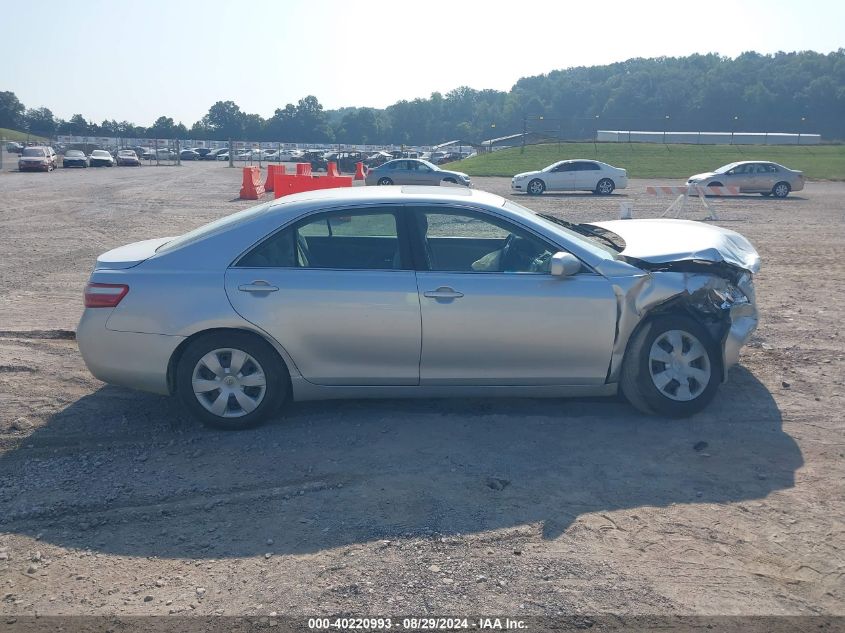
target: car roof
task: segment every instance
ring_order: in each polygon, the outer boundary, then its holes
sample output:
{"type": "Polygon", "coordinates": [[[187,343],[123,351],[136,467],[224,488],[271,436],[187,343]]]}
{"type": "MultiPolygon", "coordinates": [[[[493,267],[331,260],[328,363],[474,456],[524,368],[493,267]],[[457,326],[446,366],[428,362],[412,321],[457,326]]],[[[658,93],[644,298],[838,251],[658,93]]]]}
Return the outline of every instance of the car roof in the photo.
{"type": "Polygon", "coordinates": [[[347,202],[354,205],[395,203],[404,204],[431,202],[465,204],[470,202],[487,206],[501,207],[505,199],[495,194],[479,190],[462,187],[406,185],[404,186],[357,187],[338,188],[318,190],[289,195],[279,199],[268,208],[268,213],[279,213],[287,215],[287,211],[321,203],[340,205],[347,202]]]}

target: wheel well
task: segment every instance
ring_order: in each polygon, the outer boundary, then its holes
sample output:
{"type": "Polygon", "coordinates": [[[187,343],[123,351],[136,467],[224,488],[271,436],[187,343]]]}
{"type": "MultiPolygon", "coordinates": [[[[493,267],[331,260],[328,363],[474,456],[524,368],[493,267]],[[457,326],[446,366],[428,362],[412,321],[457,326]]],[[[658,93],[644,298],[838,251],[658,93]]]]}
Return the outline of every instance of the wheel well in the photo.
{"type": "Polygon", "coordinates": [[[288,394],[292,393],[291,388],[290,371],[282,357],[271,343],[263,336],[253,331],[239,328],[213,328],[194,333],[179,344],[170,357],[167,368],[167,381],[168,389],[171,395],[176,394],[176,369],[181,358],[185,350],[191,343],[200,337],[210,334],[217,334],[229,332],[243,335],[247,335],[260,341],[268,347],[276,357],[283,368],[287,377],[288,386],[288,394]]]}
{"type": "Polygon", "coordinates": [[[698,310],[691,303],[688,297],[677,296],[650,309],[631,332],[626,343],[625,355],[627,355],[631,343],[646,324],[661,316],[673,315],[678,316],[686,316],[692,319],[702,327],[711,337],[711,343],[714,347],[713,351],[716,356],[720,382],[724,380],[726,375],[724,353],[724,343],[730,328],[730,319],[726,311],[721,318],[717,319],[711,314],[706,314],[698,310]]]}

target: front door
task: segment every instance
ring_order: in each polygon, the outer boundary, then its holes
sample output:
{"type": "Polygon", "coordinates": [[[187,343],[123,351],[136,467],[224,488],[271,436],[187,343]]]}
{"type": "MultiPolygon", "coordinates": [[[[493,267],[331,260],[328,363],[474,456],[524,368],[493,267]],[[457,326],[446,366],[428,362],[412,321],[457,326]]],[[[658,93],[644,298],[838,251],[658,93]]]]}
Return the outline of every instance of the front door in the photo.
{"type": "Polygon", "coordinates": [[[241,258],[226,274],[226,291],[234,309],[244,318],[270,334],[285,348],[305,379],[320,385],[418,385],[421,336],[420,311],[415,275],[410,265],[396,210],[390,207],[336,211],[314,215],[270,236],[241,258]]]}
{"type": "Polygon", "coordinates": [[[576,163],[572,162],[564,162],[551,169],[545,176],[546,185],[548,190],[574,190],[577,176],[576,167],[576,163]]]}
{"type": "Polygon", "coordinates": [[[557,247],[528,231],[480,211],[418,207],[413,209],[424,269],[417,272],[423,336],[420,372],[420,385],[566,385],[603,384],[607,373],[616,324],[616,300],[608,280],[588,270],[563,279],[549,275],[549,261],[557,247]]]}

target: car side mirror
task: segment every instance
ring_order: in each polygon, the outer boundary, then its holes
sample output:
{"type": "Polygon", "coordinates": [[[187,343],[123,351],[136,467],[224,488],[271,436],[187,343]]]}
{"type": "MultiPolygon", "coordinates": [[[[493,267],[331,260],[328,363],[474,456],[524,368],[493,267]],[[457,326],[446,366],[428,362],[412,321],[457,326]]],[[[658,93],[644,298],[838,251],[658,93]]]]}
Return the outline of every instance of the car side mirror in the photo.
{"type": "Polygon", "coordinates": [[[578,273],[581,269],[581,263],[579,259],[570,253],[562,252],[557,252],[552,256],[550,270],[551,275],[557,277],[567,277],[578,273]]]}

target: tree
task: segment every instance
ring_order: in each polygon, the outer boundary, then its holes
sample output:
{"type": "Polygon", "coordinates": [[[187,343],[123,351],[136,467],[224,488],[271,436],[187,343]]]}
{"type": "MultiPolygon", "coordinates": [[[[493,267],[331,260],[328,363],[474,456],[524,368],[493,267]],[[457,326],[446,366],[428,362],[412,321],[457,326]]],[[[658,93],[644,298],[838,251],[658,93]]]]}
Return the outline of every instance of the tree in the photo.
{"type": "Polygon", "coordinates": [[[210,133],[218,138],[242,138],[243,134],[244,116],[239,107],[232,101],[218,101],[210,108],[208,113],[203,120],[203,124],[209,129],[210,133]]]}
{"type": "Polygon", "coordinates": [[[20,129],[23,125],[24,106],[18,99],[14,93],[9,91],[0,92],[0,127],[15,129],[20,129]]]}
{"type": "Polygon", "coordinates": [[[52,112],[45,107],[34,109],[30,109],[26,110],[24,117],[26,128],[30,133],[37,135],[51,137],[55,135],[57,127],[57,122],[52,112]]]}
{"type": "Polygon", "coordinates": [[[148,128],[148,133],[156,138],[169,139],[174,138],[174,121],[171,117],[161,116],[148,128]]]}

